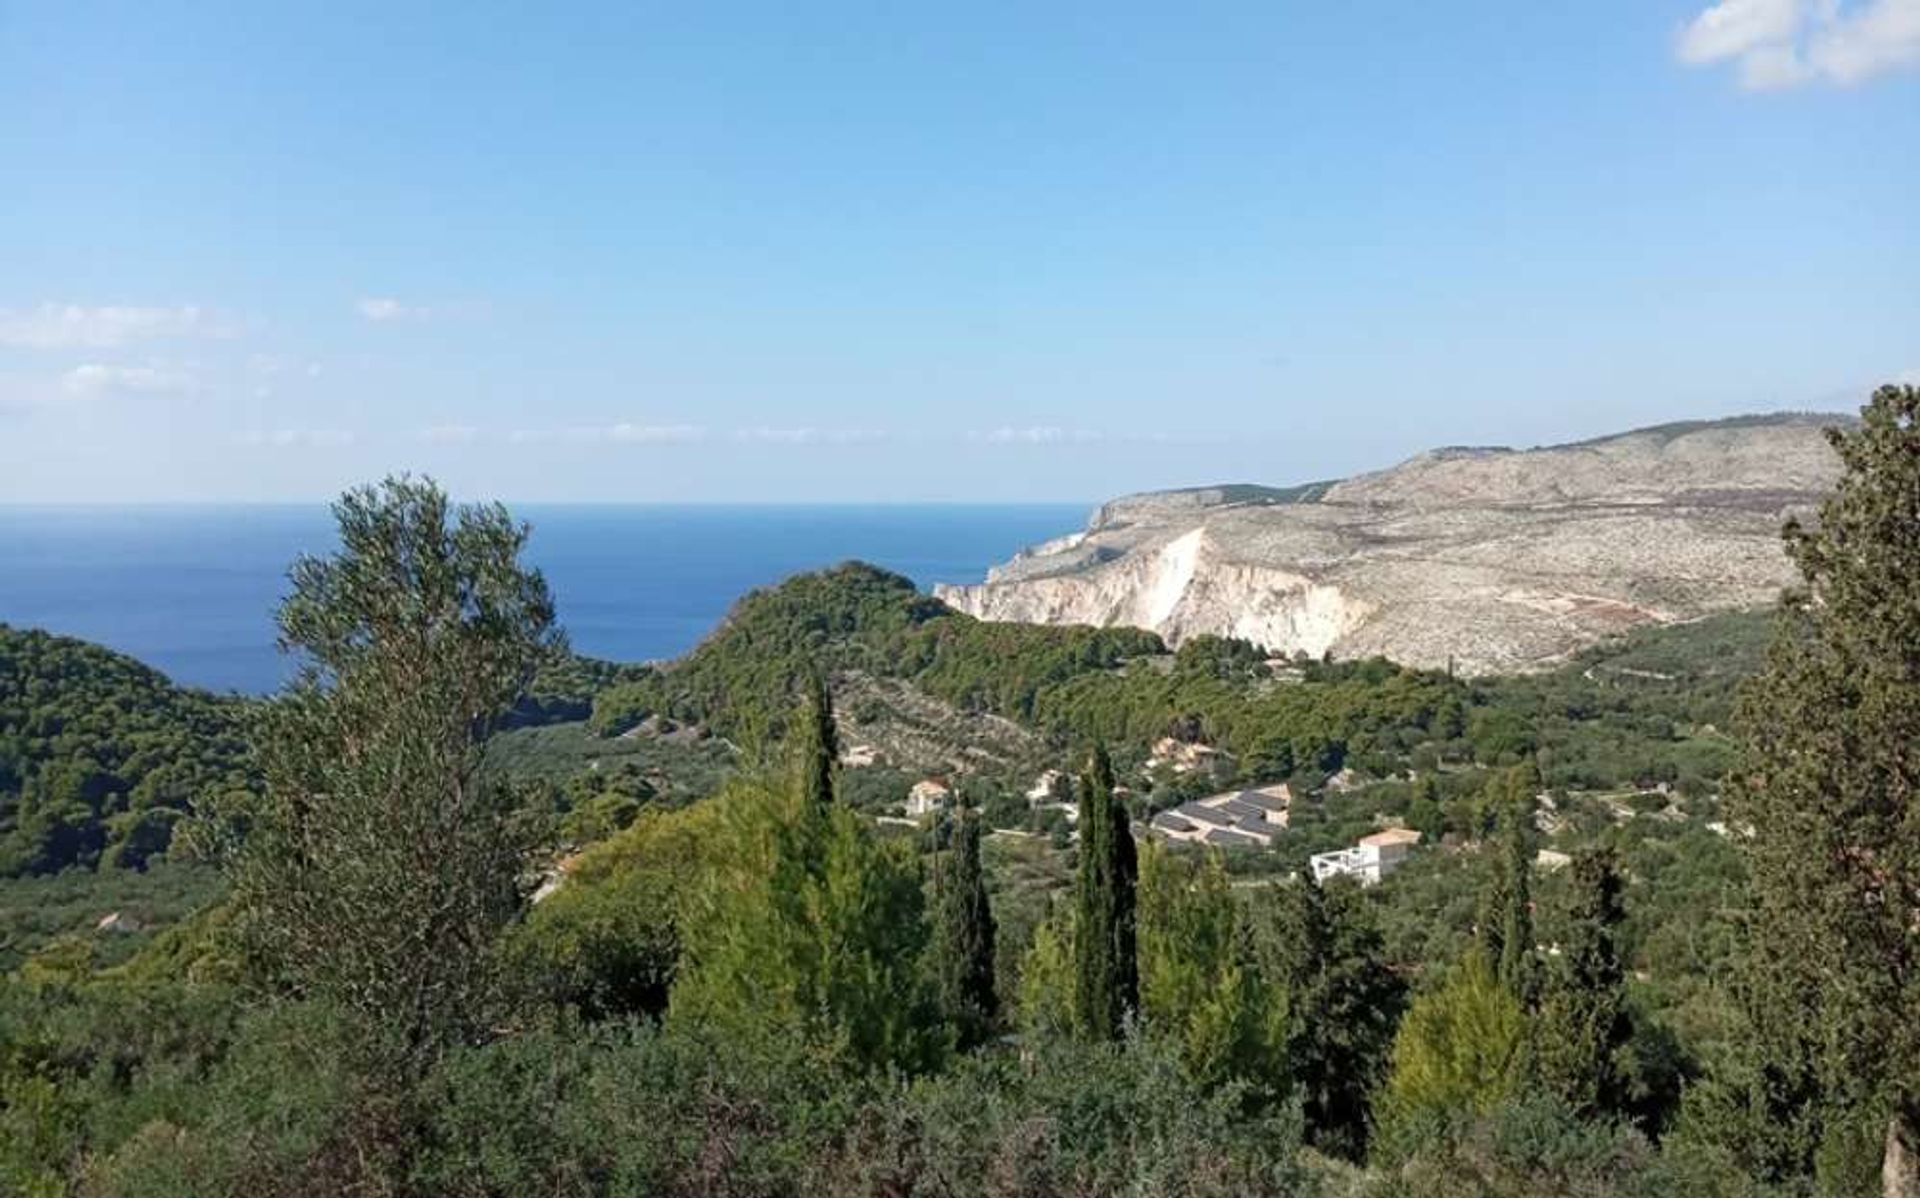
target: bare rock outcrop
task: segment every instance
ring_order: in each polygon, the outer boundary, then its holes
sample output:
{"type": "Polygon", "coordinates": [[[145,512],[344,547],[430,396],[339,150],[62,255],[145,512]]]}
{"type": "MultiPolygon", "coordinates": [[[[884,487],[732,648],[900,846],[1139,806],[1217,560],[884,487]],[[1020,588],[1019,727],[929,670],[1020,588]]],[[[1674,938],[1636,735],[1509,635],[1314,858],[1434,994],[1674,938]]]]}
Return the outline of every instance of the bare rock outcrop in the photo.
{"type": "Polygon", "coordinates": [[[1836,481],[1839,465],[1820,429],[1838,416],[1783,415],[1664,426],[1581,443],[1536,449],[1444,449],[1343,481],[1288,488],[1225,486],[1128,496],[1100,507],[1086,530],[1034,547],[992,570],[982,585],[938,585],[934,594],[959,609],[987,619],[1060,624],[1130,625],[1157,630],[1171,642],[1206,633],[1244,637],[1277,652],[1347,657],[1383,654],[1402,662],[1478,673],[1542,667],[1593,641],[1639,624],[1675,622],[1771,602],[1792,576],[1778,534],[1786,515],[1809,508],[1836,481]]]}

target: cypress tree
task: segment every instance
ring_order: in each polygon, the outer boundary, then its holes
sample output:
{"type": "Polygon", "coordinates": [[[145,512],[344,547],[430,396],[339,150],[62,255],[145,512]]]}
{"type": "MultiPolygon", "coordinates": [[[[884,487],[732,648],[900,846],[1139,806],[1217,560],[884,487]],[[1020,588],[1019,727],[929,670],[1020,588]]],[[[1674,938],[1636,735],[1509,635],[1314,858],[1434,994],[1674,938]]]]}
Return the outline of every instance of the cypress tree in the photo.
{"type": "MultiPolygon", "coordinates": [[[[1735,812],[1754,830],[1748,845],[1755,909],[1756,996],[1795,996],[1795,1017],[1770,1023],[1790,1039],[1773,1056],[1811,1061],[1820,1091],[1815,1125],[1823,1190],[1859,1186],[1877,1163],[1886,1194],[1920,1195],[1920,874],[1920,599],[1920,387],[1884,386],[1873,395],[1857,428],[1827,431],[1843,465],[1841,480],[1810,527],[1789,521],[1784,536],[1805,588],[1788,596],[1767,670],[1748,688],[1741,711],[1747,755],[1731,789],[1735,812]]],[[[1769,1026],[1767,1010],[1755,1011],[1756,1026],[1769,1026]]]]}
{"type": "Polygon", "coordinates": [[[936,923],[934,932],[935,986],[943,1014],[955,1031],[958,1044],[964,1049],[984,1042],[991,1033],[999,1010],[995,986],[995,926],[980,856],[981,834],[978,813],[963,807],[953,830],[951,846],[935,867],[936,923]]]}
{"type": "Polygon", "coordinates": [[[1531,817],[1534,774],[1530,766],[1514,768],[1490,787],[1489,799],[1496,806],[1499,841],[1492,880],[1483,894],[1478,921],[1482,948],[1500,980],[1524,1006],[1530,1006],[1537,993],[1531,887],[1533,840],[1531,817]]]}
{"type": "Polygon", "coordinates": [[[1090,1039],[1117,1039],[1138,1003],[1138,982],[1135,920],[1137,857],[1127,813],[1115,796],[1112,766],[1104,748],[1096,745],[1080,783],[1079,858],[1075,892],[1075,1021],[1079,1031],[1090,1039]]]}
{"type": "Polygon", "coordinates": [[[834,799],[839,747],[831,700],[823,675],[815,668],[807,672],[794,752],[799,777],[798,785],[802,801],[820,808],[831,805],[834,799]]]}
{"type": "Polygon", "coordinates": [[[1572,872],[1573,894],[1568,932],[1558,966],[1547,987],[1536,1028],[1534,1058],[1541,1080],[1575,1110],[1589,1116],[1617,1116],[1625,1113],[1628,1097],[1620,1054],[1633,1036],[1625,992],[1625,972],[1616,937],[1625,916],[1620,875],[1611,851],[1589,849],[1577,855],[1572,872]]]}

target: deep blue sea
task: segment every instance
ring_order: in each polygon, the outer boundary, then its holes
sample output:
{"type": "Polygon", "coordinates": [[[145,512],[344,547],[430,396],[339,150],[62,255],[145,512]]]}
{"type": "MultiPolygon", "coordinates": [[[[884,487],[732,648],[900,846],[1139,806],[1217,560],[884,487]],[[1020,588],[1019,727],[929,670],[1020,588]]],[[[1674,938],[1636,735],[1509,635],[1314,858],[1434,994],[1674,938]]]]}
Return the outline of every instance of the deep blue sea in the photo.
{"type": "MultiPolygon", "coordinates": [[[[801,571],[858,558],[901,573],[925,587],[937,581],[974,581],[1020,547],[1082,527],[1087,508],[1067,505],[731,506],[514,506],[514,514],[533,526],[527,557],[545,572],[576,650],[621,662],[674,657],[694,645],[745,591],[801,571]]],[[[273,646],[272,612],[285,590],[285,570],[296,554],[327,552],[334,542],[324,506],[0,507],[0,622],[86,638],[133,655],[185,684],[220,690],[267,692],[283,681],[287,666],[273,646]]]]}

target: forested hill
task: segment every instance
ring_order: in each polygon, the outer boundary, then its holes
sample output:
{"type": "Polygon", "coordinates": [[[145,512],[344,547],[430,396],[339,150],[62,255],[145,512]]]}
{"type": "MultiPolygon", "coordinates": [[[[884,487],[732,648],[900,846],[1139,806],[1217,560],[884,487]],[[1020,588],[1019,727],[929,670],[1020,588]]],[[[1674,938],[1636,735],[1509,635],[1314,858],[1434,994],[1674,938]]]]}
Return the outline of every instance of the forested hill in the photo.
{"type": "Polygon", "coordinates": [[[137,868],[167,849],[175,820],[200,796],[248,785],[242,729],[244,702],[175,686],[164,675],[126,656],[80,640],[0,625],[0,876],[53,872],[72,866],[112,865],[137,868]]]}
{"type": "Polygon", "coordinates": [[[777,738],[807,669],[888,677],[962,711],[988,713],[1016,721],[1066,746],[1105,740],[1122,760],[1139,760],[1153,742],[1169,734],[1214,745],[1241,762],[1250,777],[1265,780],[1352,766],[1381,777],[1433,759],[1499,764],[1538,757],[1548,784],[1593,787],[1666,782],[1707,790],[1728,763],[1726,725],[1736,684],[1759,666],[1771,618],[1766,612],[1722,616],[1679,627],[1649,629],[1594,647],[1549,673],[1468,682],[1383,661],[1278,663],[1249,642],[1198,636],[1172,652],[1153,634],[1139,630],[995,623],[974,619],[918,592],[909,580],[861,563],[849,563],[748,594],[702,645],[665,669],[601,691],[594,705],[593,730],[611,737],[654,715],[704,724],[721,735],[777,738]]]}
{"type": "Polygon", "coordinates": [[[723,734],[778,733],[807,670],[858,670],[875,676],[912,681],[925,692],[964,709],[1030,719],[1043,691],[1086,673],[1111,669],[1130,659],[1164,654],[1165,646],[1155,634],[1133,629],[1054,628],[980,622],[920,593],[909,579],[864,563],[849,562],[827,570],[800,575],[744,596],[711,635],[690,653],[657,674],[603,692],[594,707],[594,727],[604,733],[615,733],[654,713],[704,722],[723,734]]]}

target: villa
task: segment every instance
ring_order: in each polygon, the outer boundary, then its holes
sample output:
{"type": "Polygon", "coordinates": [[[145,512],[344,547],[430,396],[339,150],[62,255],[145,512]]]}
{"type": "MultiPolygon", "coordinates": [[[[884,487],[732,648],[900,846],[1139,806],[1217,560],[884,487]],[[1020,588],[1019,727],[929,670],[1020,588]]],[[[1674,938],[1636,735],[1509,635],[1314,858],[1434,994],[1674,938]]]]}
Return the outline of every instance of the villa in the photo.
{"type": "Polygon", "coordinates": [[[1390,828],[1361,838],[1353,848],[1317,854],[1309,859],[1315,881],[1323,882],[1338,876],[1354,877],[1364,886],[1372,886],[1400,866],[1421,838],[1421,832],[1406,828],[1390,828]]]}

